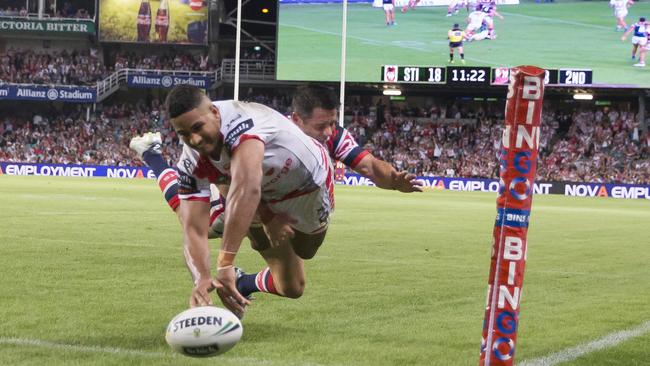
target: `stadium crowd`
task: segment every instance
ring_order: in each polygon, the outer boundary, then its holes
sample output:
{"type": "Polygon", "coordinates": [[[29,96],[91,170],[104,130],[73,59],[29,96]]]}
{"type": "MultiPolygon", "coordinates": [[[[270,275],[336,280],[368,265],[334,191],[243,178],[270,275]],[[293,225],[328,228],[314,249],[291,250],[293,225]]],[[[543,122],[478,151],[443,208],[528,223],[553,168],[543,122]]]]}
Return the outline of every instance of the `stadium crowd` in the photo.
{"type": "MultiPolygon", "coordinates": [[[[503,115],[489,110],[466,111],[461,107],[442,108],[435,106],[428,110],[391,108],[383,106],[360,106],[353,103],[345,110],[349,122],[347,127],[360,143],[378,157],[391,163],[399,170],[405,170],[421,176],[496,178],[498,174],[497,156],[503,125],[503,115]],[[475,121],[470,124],[455,121],[475,121]]],[[[164,154],[170,163],[176,163],[180,151],[179,140],[164,115],[160,100],[155,99],[148,104],[141,102],[100,106],[87,122],[83,110],[48,118],[43,113],[21,118],[4,116],[0,121],[0,161],[44,163],[115,165],[143,165],[136,155],[127,148],[130,138],[137,134],[152,130],[160,131],[164,137],[164,154]]],[[[605,108],[571,113],[547,112],[543,114],[538,171],[538,181],[582,181],[591,182],[650,183],[650,134],[642,135],[633,113],[605,108]]],[[[289,98],[285,96],[253,94],[249,93],[245,99],[267,104],[286,114],[290,112],[289,98]]]]}
{"type": "Polygon", "coordinates": [[[94,85],[105,78],[113,72],[125,68],[136,68],[144,70],[206,71],[210,70],[211,66],[208,61],[208,57],[189,53],[177,52],[173,54],[164,54],[160,55],[150,54],[120,53],[116,54],[113,66],[106,67],[102,59],[94,49],[83,51],[59,51],[37,52],[30,49],[20,50],[9,48],[8,50],[0,54],[0,83],[47,84],[88,85],[94,85]]]}
{"type": "MultiPolygon", "coordinates": [[[[46,0],[44,4],[44,15],[51,18],[58,18],[91,19],[94,15],[94,4],[81,0],[62,1],[46,0]]],[[[38,11],[38,1],[30,4],[24,0],[4,0],[0,12],[0,17],[21,17],[36,16],[38,11]],[[28,10],[28,5],[31,10],[28,10]]]]}

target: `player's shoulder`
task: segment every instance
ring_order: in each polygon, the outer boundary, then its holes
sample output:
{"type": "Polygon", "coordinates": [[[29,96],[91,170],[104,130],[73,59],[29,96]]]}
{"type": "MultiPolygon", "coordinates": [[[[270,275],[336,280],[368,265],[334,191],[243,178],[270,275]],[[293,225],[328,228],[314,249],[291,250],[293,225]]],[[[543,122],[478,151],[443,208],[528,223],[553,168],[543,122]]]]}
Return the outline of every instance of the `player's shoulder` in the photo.
{"type": "Polygon", "coordinates": [[[201,155],[195,150],[188,146],[189,145],[184,144],[182,150],[177,166],[179,172],[189,175],[193,175],[201,155]]]}

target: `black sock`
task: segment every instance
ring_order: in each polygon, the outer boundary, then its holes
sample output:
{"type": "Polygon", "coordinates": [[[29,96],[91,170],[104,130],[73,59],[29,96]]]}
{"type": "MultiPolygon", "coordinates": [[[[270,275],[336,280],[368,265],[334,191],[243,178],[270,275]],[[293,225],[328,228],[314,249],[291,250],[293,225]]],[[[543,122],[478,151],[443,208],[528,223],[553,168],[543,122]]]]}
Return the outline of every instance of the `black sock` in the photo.
{"type": "Polygon", "coordinates": [[[461,59],[465,60],[464,59],[464,53],[460,53],[461,59]]]}
{"type": "Polygon", "coordinates": [[[157,178],[161,175],[164,170],[171,168],[170,167],[161,154],[156,152],[148,151],[143,152],[143,159],[149,168],[151,168],[156,176],[157,178]]]}
{"type": "Polygon", "coordinates": [[[450,53],[450,60],[453,60],[454,54],[452,53],[450,53]]]}

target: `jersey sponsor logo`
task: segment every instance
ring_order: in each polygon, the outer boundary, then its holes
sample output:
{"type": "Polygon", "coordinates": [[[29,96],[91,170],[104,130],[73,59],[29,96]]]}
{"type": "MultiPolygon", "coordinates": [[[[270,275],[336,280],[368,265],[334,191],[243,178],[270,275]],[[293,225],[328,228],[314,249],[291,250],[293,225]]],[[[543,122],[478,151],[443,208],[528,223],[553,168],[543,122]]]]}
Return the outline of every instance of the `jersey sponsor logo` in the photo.
{"type": "Polygon", "coordinates": [[[231,149],[239,137],[245,132],[251,129],[254,125],[252,119],[247,119],[236,126],[229,132],[225,139],[225,143],[228,148],[231,149]]]}
{"type": "Polygon", "coordinates": [[[195,178],[183,172],[179,172],[178,179],[178,195],[188,195],[192,194],[199,193],[197,182],[195,178]]]}
{"type": "Polygon", "coordinates": [[[195,164],[189,159],[184,159],[182,163],[186,172],[191,173],[193,172],[195,168],[195,164]]]}

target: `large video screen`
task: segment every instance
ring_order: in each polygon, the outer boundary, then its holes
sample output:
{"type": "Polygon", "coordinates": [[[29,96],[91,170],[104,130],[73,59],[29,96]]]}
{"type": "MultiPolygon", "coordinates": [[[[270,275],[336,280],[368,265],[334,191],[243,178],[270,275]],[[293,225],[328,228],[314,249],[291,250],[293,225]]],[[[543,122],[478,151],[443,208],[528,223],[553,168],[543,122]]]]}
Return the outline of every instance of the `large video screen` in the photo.
{"type": "MultiPolygon", "coordinates": [[[[506,84],[509,67],[525,64],[535,65],[548,69],[548,84],[569,85],[622,86],[650,88],[650,66],[643,67],[638,63],[643,47],[638,47],[632,59],[634,30],[623,38],[624,29],[617,28],[616,9],[610,6],[610,1],[571,1],[537,2],[525,0],[498,0],[495,13],[471,15],[484,1],[469,1],[471,6],[448,9],[449,0],[412,0],[409,8],[409,0],[395,0],[394,22],[380,1],[350,2],[348,6],[346,66],[346,80],[354,82],[408,82],[446,84],[506,84]],[[463,44],[464,63],[456,50],[451,64],[448,34],[456,22],[465,33],[463,44]],[[473,25],[469,26],[468,18],[473,18],[473,25]]],[[[343,7],[340,1],[319,1],[279,0],[277,52],[277,76],[278,80],[340,81],[341,40],[343,7]]],[[[650,2],[634,2],[626,11],[625,21],[630,28],[642,17],[650,18],[650,2]]],[[[647,57],[650,64],[650,48],[647,57]]]]}
{"type": "Polygon", "coordinates": [[[187,44],[207,44],[208,16],[207,0],[100,0],[99,7],[99,41],[119,42],[162,43],[187,44]]]}

